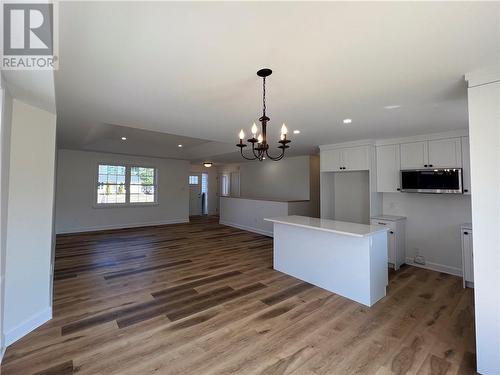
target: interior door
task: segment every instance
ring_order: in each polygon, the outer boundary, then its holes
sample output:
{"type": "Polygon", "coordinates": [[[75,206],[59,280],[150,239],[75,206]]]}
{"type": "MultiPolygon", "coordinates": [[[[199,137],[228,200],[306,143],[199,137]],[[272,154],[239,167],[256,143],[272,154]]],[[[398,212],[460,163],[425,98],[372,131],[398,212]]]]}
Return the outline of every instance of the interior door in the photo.
{"type": "Polygon", "coordinates": [[[189,216],[197,216],[202,215],[202,207],[201,184],[201,174],[190,174],[189,179],[190,193],[190,197],[189,216]]]}

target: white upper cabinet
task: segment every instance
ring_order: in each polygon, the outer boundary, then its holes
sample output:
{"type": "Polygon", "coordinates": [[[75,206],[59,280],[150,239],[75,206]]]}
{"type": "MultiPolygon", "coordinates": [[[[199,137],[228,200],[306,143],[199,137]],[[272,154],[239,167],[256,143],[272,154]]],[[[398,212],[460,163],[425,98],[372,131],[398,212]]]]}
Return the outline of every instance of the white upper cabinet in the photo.
{"type": "Polygon", "coordinates": [[[343,149],[342,154],[342,158],[344,170],[352,171],[369,170],[369,148],[366,146],[362,146],[358,147],[352,147],[343,149]]]}
{"type": "Polygon", "coordinates": [[[441,139],[428,141],[428,167],[439,168],[458,168],[462,167],[462,161],[461,138],[455,138],[441,139]]]}
{"type": "Polygon", "coordinates": [[[471,185],[470,168],[470,150],[469,137],[461,137],[462,149],[462,164],[463,190],[464,194],[471,194],[471,188],[470,183],[471,185]]]}
{"type": "Polygon", "coordinates": [[[462,162],[461,140],[458,136],[457,138],[449,138],[415,142],[401,144],[401,169],[441,168],[461,168],[462,162]]]}
{"type": "Polygon", "coordinates": [[[342,163],[342,153],[341,149],[334,149],[330,150],[321,151],[320,156],[320,170],[328,172],[335,171],[341,171],[342,163]]]}
{"type": "Polygon", "coordinates": [[[377,192],[395,192],[399,191],[400,187],[400,145],[385,145],[376,147],[377,183],[377,192]]]}
{"type": "Polygon", "coordinates": [[[400,145],[401,157],[401,170],[410,169],[419,169],[424,168],[428,166],[428,141],[418,141],[420,142],[403,143],[400,145]]]}
{"type": "Polygon", "coordinates": [[[354,147],[342,148],[327,150],[322,150],[320,156],[320,161],[321,171],[325,172],[332,171],[348,171],[369,170],[370,163],[369,160],[369,146],[361,146],[359,147],[354,147]]]}

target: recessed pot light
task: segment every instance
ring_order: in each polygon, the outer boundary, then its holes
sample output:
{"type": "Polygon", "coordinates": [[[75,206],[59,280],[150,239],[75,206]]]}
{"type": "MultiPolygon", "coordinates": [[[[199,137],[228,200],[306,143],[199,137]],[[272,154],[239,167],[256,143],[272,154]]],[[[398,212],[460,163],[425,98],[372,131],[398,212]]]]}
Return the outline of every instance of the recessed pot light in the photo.
{"type": "Polygon", "coordinates": [[[178,147],[181,148],[184,146],[182,144],[178,144],[178,147]]]}
{"type": "Polygon", "coordinates": [[[386,105],[388,106],[384,106],[384,108],[389,110],[396,109],[402,107],[399,105],[386,105]]]}
{"type": "Polygon", "coordinates": [[[300,130],[293,130],[293,134],[300,134],[300,130]]]}
{"type": "Polygon", "coordinates": [[[345,124],[350,124],[352,123],[352,119],[348,118],[346,119],[344,119],[343,122],[345,124]]]}
{"type": "Polygon", "coordinates": [[[121,139],[122,141],[126,141],[127,139],[127,137],[122,136],[121,139]]]}

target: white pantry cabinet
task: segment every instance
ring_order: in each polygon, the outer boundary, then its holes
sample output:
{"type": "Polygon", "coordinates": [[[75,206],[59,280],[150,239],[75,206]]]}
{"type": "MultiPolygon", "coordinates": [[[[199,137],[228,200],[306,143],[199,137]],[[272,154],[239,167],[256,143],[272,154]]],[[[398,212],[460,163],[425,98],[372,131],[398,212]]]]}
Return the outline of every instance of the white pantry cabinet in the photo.
{"type": "Polygon", "coordinates": [[[455,137],[453,138],[448,138],[424,141],[405,143],[401,143],[401,169],[441,168],[462,168],[461,137],[455,137]]]}
{"type": "Polygon", "coordinates": [[[388,261],[390,266],[397,270],[406,262],[405,256],[406,244],[406,217],[391,215],[383,215],[379,216],[371,217],[371,224],[376,225],[382,225],[388,227],[388,261]]]}
{"type": "Polygon", "coordinates": [[[320,158],[320,170],[323,172],[341,171],[342,163],[342,149],[333,149],[329,150],[321,151],[320,158]]]}
{"type": "Polygon", "coordinates": [[[461,142],[462,140],[461,150],[462,148],[462,167],[463,189],[463,193],[469,195],[471,194],[471,189],[470,154],[470,150],[469,137],[462,137],[461,142]]]}
{"type": "Polygon", "coordinates": [[[394,145],[385,145],[376,147],[377,185],[377,192],[396,192],[400,190],[400,144],[394,145]]]}
{"type": "Polygon", "coordinates": [[[321,170],[322,172],[337,171],[351,171],[370,170],[369,152],[369,146],[360,146],[358,147],[353,147],[339,148],[321,151],[320,162],[321,170]]]}
{"type": "Polygon", "coordinates": [[[474,278],[473,265],[473,241],[472,224],[465,224],[461,226],[462,259],[463,281],[463,287],[473,287],[474,278]]]}

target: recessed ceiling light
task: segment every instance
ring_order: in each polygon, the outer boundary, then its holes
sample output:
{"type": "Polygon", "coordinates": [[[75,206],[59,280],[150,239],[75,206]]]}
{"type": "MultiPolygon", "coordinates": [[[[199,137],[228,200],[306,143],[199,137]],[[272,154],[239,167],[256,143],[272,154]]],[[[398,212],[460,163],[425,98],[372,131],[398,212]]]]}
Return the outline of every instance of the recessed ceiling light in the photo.
{"type": "Polygon", "coordinates": [[[348,119],[344,119],[343,122],[345,124],[351,124],[352,123],[352,119],[346,118],[348,119]]]}
{"type": "Polygon", "coordinates": [[[178,147],[181,148],[184,146],[182,144],[178,144],[178,147]]]}
{"type": "Polygon", "coordinates": [[[293,134],[300,134],[300,130],[293,130],[293,134]]]}
{"type": "Polygon", "coordinates": [[[386,105],[388,106],[384,106],[384,108],[389,110],[394,109],[400,108],[402,106],[398,105],[386,105]]]}
{"type": "Polygon", "coordinates": [[[212,166],[214,164],[211,162],[204,162],[203,165],[208,168],[212,166]]]}
{"type": "Polygon", "coordinates": [[[123,141],[127,140],[127,137],[123,137],[125,136],[121,137],[122,142],[123,141]]]}

